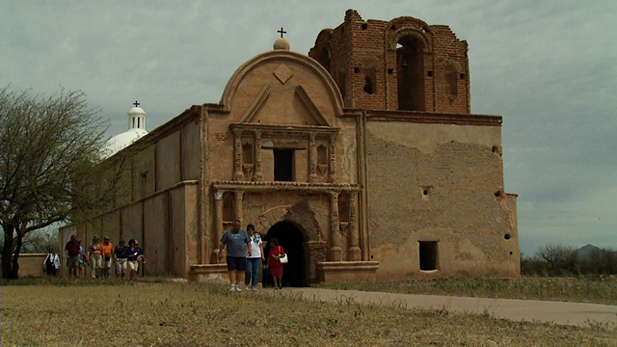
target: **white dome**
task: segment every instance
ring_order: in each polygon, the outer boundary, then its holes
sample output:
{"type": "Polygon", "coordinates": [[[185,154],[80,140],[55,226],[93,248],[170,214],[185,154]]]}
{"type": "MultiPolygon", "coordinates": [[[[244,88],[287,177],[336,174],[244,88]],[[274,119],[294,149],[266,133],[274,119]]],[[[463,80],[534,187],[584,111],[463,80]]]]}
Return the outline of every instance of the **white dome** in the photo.
{"type": "Polygon", "coordinates": [[[138,107],[133,107],[130,111],[129,109],[128,115],[131,116],[143,115],[144,116],[146,115],[145,111],[142,108],[138,107]]]}
{"type": "Polygon", "coordinates": [[[146,130],[134,128],[113,137],[105,143],[101,152],[101,157],[106,158],[111,156],[121,150],[127,147],[148,133],[146,130]]]}

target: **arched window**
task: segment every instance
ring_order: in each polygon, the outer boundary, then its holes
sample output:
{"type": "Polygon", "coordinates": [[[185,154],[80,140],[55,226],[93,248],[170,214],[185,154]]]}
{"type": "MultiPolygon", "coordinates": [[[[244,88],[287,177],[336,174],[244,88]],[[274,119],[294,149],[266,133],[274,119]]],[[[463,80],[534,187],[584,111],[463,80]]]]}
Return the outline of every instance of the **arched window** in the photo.
{"type": "Polygon", "coordinates": [[[331,56],[330,52],[327,47],[323,46],[320,50],[316,60],[327,70],[330,72],[330,64],[331,56]]]}
{"type": "Polygon", "coordinates": [[[424,98],[424,57],[423,50],[424,44],[417,38],[413,36],[404,36],[399,41],[397,45],[397,71],[398,93],[398,104],[400,110],[425,111],[424,98]]]}

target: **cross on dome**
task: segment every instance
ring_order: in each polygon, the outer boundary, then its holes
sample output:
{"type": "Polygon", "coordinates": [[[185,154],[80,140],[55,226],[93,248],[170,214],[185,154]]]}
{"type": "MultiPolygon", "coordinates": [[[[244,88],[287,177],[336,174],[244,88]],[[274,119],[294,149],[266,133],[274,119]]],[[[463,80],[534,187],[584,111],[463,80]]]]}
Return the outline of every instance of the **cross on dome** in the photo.
{"type": "Polygon", "coordinates": [[[136,107],[138,107],[140,104],[137,100],[132,104],[136,107]]]}
{"type": "Polygon", "coordinates": [[[284,30],[282,26],[281,29],[276,32],[281,34],[281,38],[285,37],[284,36],[284,34],[288,33],[285,31],[284,30]]]}

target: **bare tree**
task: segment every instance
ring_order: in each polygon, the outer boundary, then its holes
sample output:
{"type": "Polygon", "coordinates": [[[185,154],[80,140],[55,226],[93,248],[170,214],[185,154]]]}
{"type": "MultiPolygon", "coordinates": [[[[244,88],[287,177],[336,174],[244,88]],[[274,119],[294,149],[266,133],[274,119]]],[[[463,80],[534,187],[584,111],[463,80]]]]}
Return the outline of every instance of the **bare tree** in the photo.
{"type": "Polygon", "coordinates": [[[57,94],[47,97],[32,94],[30,90],[16,91],[9,86],[1,88],[0,113],[0,224],[4,233],[4,246],[2,252],[2,278],[18,278],[18,260],[23,244],[24,236],[28,233],[71,218],[87,218],[88,213],[99,210],[105,196],[101,190],[109,187],[101,188],[98,176],[100,169],[98,164],[106,127],[98,115],[99,110],[88,107],[85,94],[78,91],[67,92],[62,90],[57,94]]]}
{"type": "Polygon", "coordinates": [[[571,246],[567,246],[560,244],[549,244],[540,248],[537,253],[539,259],[543,260],[548,268],[548,273],[552,276],[557,276],[569,274],[574,274],[576,271],[576,249],[571,246]]]}

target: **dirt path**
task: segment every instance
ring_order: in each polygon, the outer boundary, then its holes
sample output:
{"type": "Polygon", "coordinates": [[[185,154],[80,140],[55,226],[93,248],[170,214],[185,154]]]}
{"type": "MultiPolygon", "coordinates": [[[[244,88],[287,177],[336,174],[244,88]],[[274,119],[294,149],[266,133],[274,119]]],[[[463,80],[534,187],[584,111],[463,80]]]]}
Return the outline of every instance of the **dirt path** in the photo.
{"type": "Polygon", "coordinates": [[[483,314],[487,313],[497,318],[503,318],[518,321],[554,322],[558,324],[579,326],[590,322],[617,324],[617,306],[596,304],[572,303],[548,301],[479,298],[387,293],[311,288],[286,288],[282,291],[301,293],[304,299],[328,302],[343,302],[352,301],[356,303],[386,305],[432,309],[440,309],[444,308],[450,311],[466,313],[483,314]]]}

